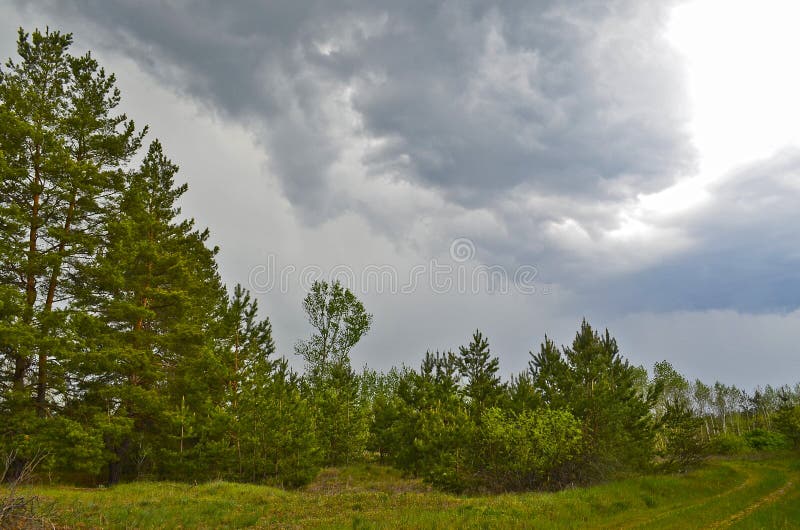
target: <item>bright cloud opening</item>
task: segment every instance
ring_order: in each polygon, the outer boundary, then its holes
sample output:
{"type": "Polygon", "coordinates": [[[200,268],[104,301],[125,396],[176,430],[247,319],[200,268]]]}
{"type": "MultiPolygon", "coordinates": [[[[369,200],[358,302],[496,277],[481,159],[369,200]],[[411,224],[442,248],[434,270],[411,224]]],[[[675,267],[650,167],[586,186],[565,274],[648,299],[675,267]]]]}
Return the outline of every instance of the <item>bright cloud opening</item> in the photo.
{"type": "Polygon", "coordinates": [[[686,57],[692,114],[691,130],[701,158],[701,177],[714,178],[743,163],[769,156],[782,147],[800,143],[800,71],[796,67],[796,52],[800,47],[800,34],[797,30],[797,22],[800,18],[800,4],[795,0],[765,0],[758,2],[743,0],[694,0],[675,8],[668,32],[669,41],[686,57]]]}

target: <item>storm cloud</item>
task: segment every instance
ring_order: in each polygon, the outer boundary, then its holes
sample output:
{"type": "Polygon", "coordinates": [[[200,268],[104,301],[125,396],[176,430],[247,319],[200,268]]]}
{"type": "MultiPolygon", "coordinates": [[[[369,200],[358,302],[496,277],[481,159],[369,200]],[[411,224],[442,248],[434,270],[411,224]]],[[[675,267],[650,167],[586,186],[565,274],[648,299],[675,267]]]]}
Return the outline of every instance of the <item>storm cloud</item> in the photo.
{"type": "Polygon", "coordinates": [[[437,189],[449,200],[472,208],[493,203],[498,196],[519,188],[543,193],[616,196],[661,188],[692,168],[693,152],[688,136],[679,126],[687,119],[678,59],[661,35],[669,5],[664,2],[619,1],[553,2],[345,2],[148,3],[53,1],[50,11],[90,21],[107,46],[120,48],[162,79],[221,113],[254,125],[289,198],[315,220],[339,213],[331,198],[338,187],[330,166],[342,161],[342,151],[355,139],[363,144],[357,168],[373,178],[390,177],[437,189]]]}
{"type": "MultiPolygon", "coordinates": [[[[106,56],[116,70],[131,116],[145,115],[190,179],[187,211],[218,236],[225,279],[244,281],[252,267],[274,253],[282,263],[361,266],[390,263],[405,271],[432,258],[445,258],[453,238],[466,237],[476,244],[475,262],[500,265],[510,271],[521,265],[535,265],[548,296],[440,296],[423,289],[408,298],[365,293],[367,307],[376,312],[376,327],[362,347],[372,354],[361,359],[379,367],[415,360],[426,347],[454,347],[476,327],[486,328],[508,369],[520,369],[545,331],[565,342],[584,315],[630,342],[632,359],[647,365],[667,354],[662,343],[682,334],[679,367],[707,376],[711,365],[690,361],[716,346],[739,382],[747,380],[747,354],[769,334],[776,361],[755,382],[779,382],[781,361],[792,359],[800,288],[799,214],[800,152],[792,146],[691,187],[698,176],[699,156],[689,130],[691,115],[684,61],[664,35],[676,1],[617,0],[473,2],[308,1],[240,2],[138,2],[71,0],[6,5],[3,49],[11,53],[13,24],[47,25],[75,33],[76,45],[106,56]],[[735,343],[707,338],[698,321],[719,332],[729,325],[744,330],[735,343]],[[680,192],[673,208],[653,207],[661,195],[680,192]],[[439,315],[435,330],[420,306],[439,315]]],[[[305,332],[297,290],[264,297],[284,351],[305,332]]]]}

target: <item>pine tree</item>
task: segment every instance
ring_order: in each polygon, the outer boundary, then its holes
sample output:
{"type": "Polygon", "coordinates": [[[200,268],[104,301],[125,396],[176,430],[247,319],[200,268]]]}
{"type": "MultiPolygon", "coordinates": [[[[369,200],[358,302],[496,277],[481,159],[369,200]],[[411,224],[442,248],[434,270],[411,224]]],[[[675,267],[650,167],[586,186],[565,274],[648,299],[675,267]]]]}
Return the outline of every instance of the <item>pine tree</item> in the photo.
{"type": "Polygon", "coordinates": [[[468,463],[474,430],[474,425],[459,391],[459,375],[456,366],[456,357],[452,352],[438,353],[426,352],[419,371],[409,370],[402,374],[397,384],[396,395],[396,419],[392,427],[393,435],[389,440],[392,444],[387,451],[391,461],[399,468],[423,477],[427,481],[442,488],[457,491],[467,488],[470,482],[471,468],[468,463]]]}
{"type": "Polygon", "coordinates": [[[4,235],[0,250],[10,285],[18,285],[25,294],[25,306],[20,320],[36,338],[34,347],[16,348],[14,382],[18,390],[25,386],[29,368],[36,365],[35,392],[38,415],[50,416],[48,397],[54,390],[65,391],[61,377],[50,373],[68,350],[63,339],[63,303],[76,262],[85,258],[100,236],[99,218],[110,195],[116,191],[114,177],[119,169],[141,145],[141,136],[125,115],[113,115],[121,99],[113,75],[107,76],[90,54],[78,58],[67,54],[72,35],[35,31],[31,37],[20,30],[18,41],[19,63],[9,61],[0,83],[0,103],[3,117],[2,150],[5,154],[0,187],[0,212],[4,235]]]}
{"type": "MultiPolygon", "coordinates": [[[[319,466],[319,452],[314,431],[311,405],[301,396],[299,378],[289,368],[285,358],[274,359],[275,349],[269,318],[259,319],[258,304],[241,285],[236,285],[223,322],[224,336],[220,342],[221,358],[226,369],[228,432],[220,437],[235,453],[232,476],[244,480],[294,486],[305,484],[315,476],[319,466]]],[[[224,457],[219,450],[208,466],[221,467],[220,462],[224,457]]]]}
{"type": "Polygon", "coordinates": [[[530,372],[525,371],[516,375],[512,375],[511,380],[508,386],[508,405],[511,410],[518,414],[528,411],[534,411],[540,408],[543,404],[541,396],[537,391],[530,372]]]}
{"type": "Polygon", "coordinates": [[[240,478],[254,482],[266,482],[288,486],[299,486],[312,480],[318,471],[321,456],[314,429],[314,414],[310,403],[301,395],[299,378],[291,371],[283,358],[271,361],[264,357],[255,357],[246,367],[239,397],[238,433],[242,460],[240,478]]]}
{"type": "Polygon", "coordinates": [[[499,369],[499,358],[492,357],[487,339],[477,329],[472,338],[472,342],[466,347],[460,347],[459,354],[455,359],[455,364],[460,376],[465,380],[463,391],[468,401],[474,417],[478,420],[482,411],[486,408],[497,405],[502,396],[504,391],[503,386],[497,373],[499,369]]]}
{"type": "MultiPolygon", "coordinates": [[[[41,345],[40,327],[42,283],[47,276],[52,251],[45,250],[53,246],[48,234],[50,229],[58,226],[61,212],[53,193],[63,187],[66,176],[63,168],[68,154],[59,132],[67,105],[65,93],[69,78],[67,49],[71,43],[71,36],[49,31],[43,34],[37,31],[31,37],[20,30],[17,45],[20,62],[8,61],[0,79],[0,103],[2,110],[2,148],[4,154],[3,173],[0,182],[0,216],[3,226],[3,238],[0,253],[5,281],[19,289],[24,301],[16,323],[20,329],[16,339],[12,338],[6,346],[14,365],[12,380],[14,390],[19,394],[28,393],[33,380],[30,373],[41,345]],[[20,335],[26,335],[27,340],[19,341],[20,335]]],[[[46,412],[40,403],[43,396],[37,396],[39,416],[46,412]]]]}
{"type": "Polygon", "coordinates": [[[0,401],[5,416],[11,419],[2,426],[2,442],[10,444],[22,458],[46,447],[49,455],[46,466],[68,466],[74,470],[94,470],[100,460],[102,446],[98,433],[84,427],[83,422],[66,410],[79,399],[67,369],[71,362],[73,332],[66,318],[70,311],[69,294],[76,279],[76,264],[85,260],[102,236],[102,213],[119,189],[118,172],[141,144],[141,135],[124,115],[113,114],[121,99],[113,76],[107,76],[89,54],[78,58],[68,54],[72,35],[38,30],[29,35],[19,29],[17,47],[19,62],[9,60],[0,74],[0,279],[0,305],[4,306],[0,337],[3,389],[0,401]]]}
{"type": "Polygon", "coordinates": [[[110,463],[109,480],[114,482],[137,471],[132,464],[145,458],[156,459],[155,466],[181,460],[198,439],[186,436],[183,420],[189,410],[196,417],[206,417],[225,390],[225,368],[216,356],[209,323],[222,316],[225,298],[216,270],[215,255],[218,250],[206,247],[208,231],[196,232],[193,220],[179,220],[180,210],[174,204],[186,190],[186,185],[175,186],[174,177],[178,168],[165,157],[160,142],[152,142],[140,170],[126,176],[126,188],[118,202],[118,212],[107,220],[107,239],[87,265],[78,269],[83,280],[75,292],[76,301],[85,311],[75,315],[75,323],[87,339],[77,367],[81,377],[81,390],[98,415],[106,418],[96,423],[105,433],[109,451],[115,455],[110,463]],[[180,431],[177,441],[167,434],[180,431]]]}
{"type": "Polygon", "coordinates": [[[545,335],[544,341],[540,346],[539,353],[530,352],[531,359],[528,365],[534,387],[542,398],[545,405],[554,409],[566,408],[568,397],[564,392],[564,387],[569,383],[570,375],[569,368],[559,349],[553,341],[545,335]]]}
{"type": "Polygon", "coordinates": [[[223,323],[223,336],[218,347],[225,372],[226,399],[225,406],[229,415],[229,434],[232,447],[235,453],[236,468],[235,472],[239,476],[243,475],[242,424],[245,414],[260,414],[258,407],[252,406],[249,411],[242,411],[242,394],[248,391],[249,403],[256,401],[263,407],[271,406],[255,396],[262,396],[259,385],[267,385],[273,369],[275,346],[272,336],[272,328],[268,318],[261,320],[258,316],[258,302],[251,297],[250,292],[237,283],[227,309],[223,323]]]}
{"type": "Polygon", "coordinates": [[[587,480],[606,477],[619,470],[645,467],[650,461],[653,449],[654,426],[650,412],[653,403],[640,393],[637,384],[637,370],[620,356],[617,344],[607,331],[601,336],[584,320],[571,346],[560,352],[547,339],[531,364],[534,383],[550,408],[565,408],[582,422],[583,440],[582,462],[577,462],[574,469],[578,480],[587,480]]]}
{"type": "Polygon", "coordinates": [[[349,364],[338,362],[330,366],[324,378],[311,379],[306,386],[306,391],[311,397],[315,413],[315,430],[326,465],[336,465],[349,464],[362,458],[365,450],[369,434],[368,415],[369,409],[360,400],[360,384],[359,377],[349,364]]]}
{"type": "Polygon", "coordinates": [[[365,405],[371,409],[371,415],[369,425],[369,438],[367,444],[367,449],[378,454],[380,462],[384,463],[391,455],[392,450],[397,447],[397,433],[395,427],[399,418],[400,401],[397,395],[397,388],[405,372],[394,368],[387,373],[374,373],[374,386],[369,399],[365,405]]]}

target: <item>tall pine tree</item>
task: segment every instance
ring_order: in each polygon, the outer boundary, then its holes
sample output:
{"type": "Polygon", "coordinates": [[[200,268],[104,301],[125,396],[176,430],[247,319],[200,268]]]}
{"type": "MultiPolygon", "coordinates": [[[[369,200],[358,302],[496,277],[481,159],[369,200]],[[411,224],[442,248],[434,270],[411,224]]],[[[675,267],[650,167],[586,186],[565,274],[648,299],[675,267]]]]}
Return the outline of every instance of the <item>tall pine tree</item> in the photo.
{"type": "Polygon", "coordinates": [[[125,475],[133,475],[149,462],[156,472],[162,472],[175,462],[181,462],[198,439],[186,433],[186,414],[205,417],[224,391],[225,369],[216,352],[210,323],[223,315],[225,296],[216,269],[215,256],[217,249],[207,247],[208,231],[195,231],[193,220],[181,220],[176,202],[187,189],[186,185],[176,186],[173,180],[178,168],[166,158],[159,142],[155,141],[151,145],[139,171],[129,174],[116,212],[107,221],[107,238],[90,263],[79,269],[82,282],[76,287],[75,296],[83,311],[75,316],[76,325],[87,339],[78,368],[86,404],[93,408],[110,454],[109,482],[115,482],[125,475]]]}
{"type": "Polygon", "coordinates": [[[69,293],[76,278],[77,264],[85,261],[102,237],[102,213],[119,189],[119,171],[141,144],[141,136],[124,114],[114,114],[121,99],[113,75],[108,77],[89,54],[77,58],[68,53],[72,35],[38,30],[29,35],[20,29],[17,44],[19,61],[9,60],[0,74],[0,265],[2,320],[0,336],[2,379],[0,405],[11,420],[3,425],[3,440],[20,450],[48,447],[51,453],[61,453],[63,460],[89,461],[98,455],[93,449],[80,450],[81,445],[94,446],[83,429],[63,411],[75,396],[67,368],[73,348],[66,316],[70,305],[69,293]]]}

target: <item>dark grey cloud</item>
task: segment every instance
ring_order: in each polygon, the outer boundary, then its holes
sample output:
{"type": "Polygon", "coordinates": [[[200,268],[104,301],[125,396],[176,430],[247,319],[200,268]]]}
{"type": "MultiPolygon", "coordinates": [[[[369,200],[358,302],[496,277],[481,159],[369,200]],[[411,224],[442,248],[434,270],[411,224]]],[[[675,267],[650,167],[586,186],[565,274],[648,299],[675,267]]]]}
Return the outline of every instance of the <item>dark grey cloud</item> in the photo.
{"type": "Polygon", "coordinates": [[[93,23],[108,45],[118,47],[171,84],[224,113],[256,127],[288,197],[312,221],[338,215],[344,207],[357,207],[336,184],[330,169],[340,155],[343,141],[336,104],[350,107],[361,123],[348,133],[373,142],[360,159],[368,173],[406,180],[439,190],[451,201],[474,209],[521,184],[550,194],[621,195],[661,188],[693,166],[693,151],[681,125],[687,117],[677,59],[661,36],[671,2],[642,2],[638,0],[564,2],[212,2],[144,3],[75,1],[49,3],[52,12],[93,23]],[[331,102],[332,93],[344,92],[341,102],[331,102]]]}
{"type": "Polygon", "coordinates": [[[658,7],[646,6],[637,12],[630,3],[612,2],[599,9],[596,4],[576,2],[568,8],[562,4],[538,2],[471,10],[445,7],[422,18],[415,12],[400,14],[400,31],[382,33],[369,43],[369,53],[363,55],[368,69],[382,73],[381,81],[361,88],[353,100],[371,134],[391,140],[375,157],[387,161],[406,159],[414,179],[447,189],[455,197],[467,196],[476,202],[523,183],[544,191],[597,194],[602,183],[627,178],[646,189],[655,189],[688,167],[693,156],[687,140],[673,125],[683,117],[674,59],[665,45],[649,35],[658,35],[663,18],[658,7]],[[643,18],[642,13],[651,18],[634,24],[626,16],[643,18]]]}

